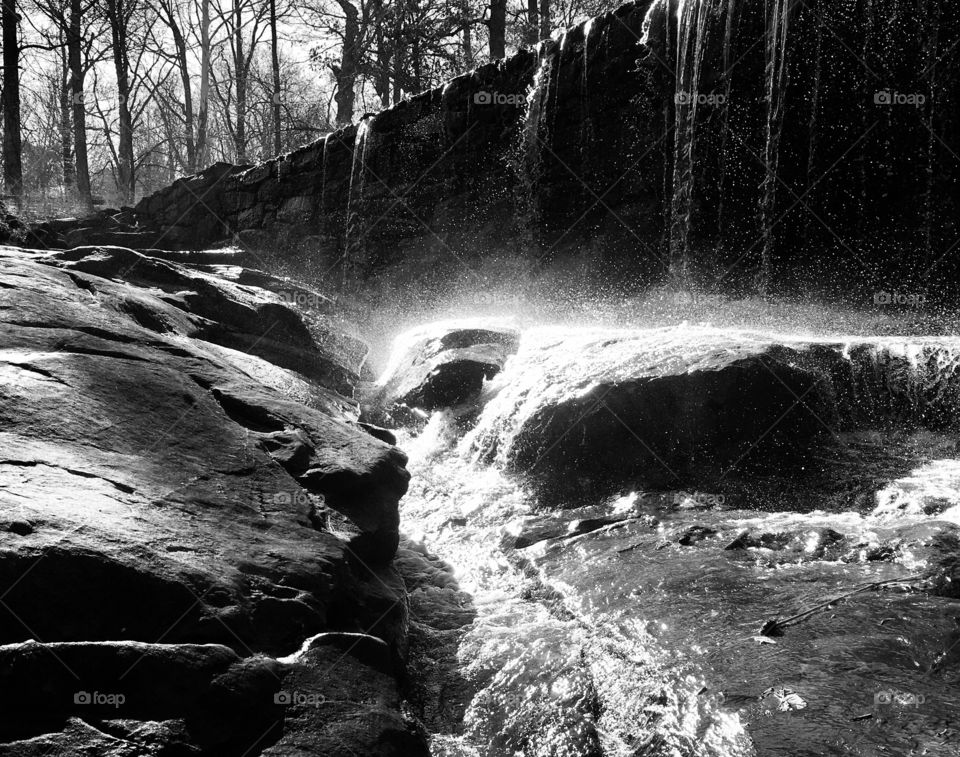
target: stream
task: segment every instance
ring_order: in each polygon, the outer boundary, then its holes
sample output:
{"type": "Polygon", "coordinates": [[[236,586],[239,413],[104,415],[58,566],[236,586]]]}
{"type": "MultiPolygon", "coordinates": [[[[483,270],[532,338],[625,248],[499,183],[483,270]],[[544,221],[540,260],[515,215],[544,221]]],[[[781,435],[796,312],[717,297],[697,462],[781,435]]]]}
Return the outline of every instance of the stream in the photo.
{"type": "Polygon", "coordinates": [[[794,492],[778,478],[766,484],[762,504],[744,498],[736,485],[711,490],[622,488],[613,494],[544,500],[503,458],[518,394],[570,391],[573,374],[582,393],[612,371],[637,372],[639,363],[625,345],[634,340],[656,343],[655,365],[691,342],[740,344],[757,336],[727,331],[700,333],[623,331],[560,333],[541,330],[523,331],[519,352],[483,390],[480,412],[436,410],[421,427],[399,431],[398,445],[410,456],[411,487],[400,506],[406,544],[445,564],[451,578],[447,587],[412,590],[413,622],[445,629],[414,645],[410,671],[423,681],[421,703],[434,754],[443,757],[642,755],[957,755],[960,670],[960,601],[919,581],[933,566],[956,559],[960,521],[960,471],[955,434],[905,423],[881,430],[854,428],[836,434],[845,451],[810,480],[801,477],[794,492]],[[813,611],[779,630],[760,632],[767,622],[807,612],[813,611]],[[491,429],[499,435],[498,454],[488,452],[491,429]]]}

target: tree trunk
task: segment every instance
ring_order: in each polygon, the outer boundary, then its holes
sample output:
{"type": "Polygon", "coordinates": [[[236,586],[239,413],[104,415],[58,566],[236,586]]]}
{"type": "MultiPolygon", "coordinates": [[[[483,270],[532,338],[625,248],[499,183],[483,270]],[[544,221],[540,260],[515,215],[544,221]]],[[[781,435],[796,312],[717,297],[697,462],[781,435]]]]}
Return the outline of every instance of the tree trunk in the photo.
{"type": "Polygon", "coordinates": [[[270,8],[269,6],[271,37],[271,60],[273,80],[273,97],[272,95],[274,130],[274,151],[278,156],[282,151],[282,138],[281,105],[280,99],[281,89],[278,46],[276,0],[270,0],[270,8]]]}
{"type": "Polygon", "coordinates": [[[198,169],[197,144],[195,134],[196,125],[192,93],[191,70],[188,60],[187,44],[178,22],[173,4],[171,3],[164,6],[171,32],[176,53],[178,71],[180,78],[184,101],[184,137],[186,153],[185,167],[188,174],[194,174],[198,169]]]}
{"type": "Polygon", "coordinates": [[[201,25],[200,32],[201,44],[200,85],[197,118],[196,164],[197,169],[206,165],[208,150],[207,146],[210,85],[211,53],[211,46],[209,30],[210,26],[210,0],[200,0],[201,10],[201,25]]]}
{"type": "Polygon", "coordinates": [[[71,91],[74,150],[76,171],[76,184],[80,201],[91,211],[93,206],[89,172],[86,136],[86,116],[84,100],[84,72],[82,58],[82,0],[70,0],[70,21],[67,38],[68,59],[71,76],[71,91]]]}
{"type": "Polygon", "coordinates": [[[539,4],[540,0],[527,0],[527,26],[525,36],[525,43],[531,46],[535,45],[539,39],[540,28],[539,27],[539,4]]]}
{"type": "Polygon", "coordinates": [[[490,18],[488,22],[489,32],[489,48],[491,60],[499,60],[505,57],[506,6],[506,0],[491,0],[490,7],[490,18]]]}
{"type": "Polygon", "coordinates": [[[247,87],[244,51],[242,16],[242,9],[240,0],[234,0],[234,74],[236,78],[236,104],[234,138],[236,157],[237,164],[247,164],[246,125],[247,87]]]}
{"type": "Polygon", "coordinates": [[[462,35],[462,45],[464,61],[467,68],[471,69],[475,67],[474,60],[472,33],[472,29],[470,23],[466,22],[463,29],[462,35]]]}
{"type": "Polygon", "coordinates": [[[119,105],[119,126],[117,168],[117,182],[119,199],[122,204],[129,204],[133,201],[135,193],[135,161],[133,143],[133,126],[129,100],[130,94],[129,67],[127,36],[128,13],[124,0],[106,0],[107,13],[111,29],[112,48],[117,85],[119,105]]]}
{"type": "Polygon", "coordinates": [[[2,12],[3,60],[3,136],[4,184],[7,193],[18,199],[22,194],[23,186],[21,158],[20,105],[19,59],[20,55],[19,36],[19,23],[15,0],[4,0],[2,12]]]}
{"type": "Polygon", "coordinates": [[[352,123],[354,109],[355,89],[359,60],[359,35],[358,10],[347,0],[337,0],[345,15],[344,38],[342,56],[340,65],[334,69],[337,86],[337,92],[335,98],[337,105],[336,124],[341,127],[352,123]]]}
{"type": "Polygon", "coordinates": [[[550,0],[541,0],[540,4],[539,17],[540,30],[539,31],[539,39],[544,40],[550,38],[552,30],[551,27],[550,4],[550,0]]]}
{"type": "Polygon", "coordinates": [[[65,51],[61,49],[61,74],[59,94],[60,114],[60,135],[61,157],[64,190],[67,194],[71,193],[76,183],[75,168],[73,161],[71,100],[70,85],[70,73],[65,51]]]}
{"type": "Polygon", "coordinates": [[[423,62],[421,52],[419,37],[414,37],[411,44],[411,60],[413,72],[411,92],[415,93],[419,93],[424,90],[423,81],[423,62]]]}
{"type": "Polygon", "coordinates": [[[402,100],[405,68],[406,52],[404,45],[404,23],[400,3],[395,5],[395,14],[393,34],[394,49],[393,60],[393,101],[396,105],[402,100]]]}
{"type": "Polygon", "coordinates": [[[375,84],[375,88],[378,96],[381,102],[381,108],[385,109],[391,107],[390,54],[386,47],[385,41],[381,36],[377,44],[377,74],[375,84]]]}
{"type": "Polygon", "coordinates": [[[376,43],[375,50],[376,71],[374,79],[375,90],[380,100],[381,108],[389,108],[391,103],[391,89],[390,76],[391,54],[386,43],[386,33],[383,0],[374,0],[374,31],[376,43]]]}

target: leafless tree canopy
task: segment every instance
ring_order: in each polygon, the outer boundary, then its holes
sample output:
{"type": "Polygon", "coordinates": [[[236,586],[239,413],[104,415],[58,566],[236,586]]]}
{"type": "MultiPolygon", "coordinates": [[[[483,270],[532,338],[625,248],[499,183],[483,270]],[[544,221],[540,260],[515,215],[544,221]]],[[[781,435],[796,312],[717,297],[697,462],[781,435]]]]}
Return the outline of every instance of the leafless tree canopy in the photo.
{"type": "Polygon", "coordinates": [[[2,9],[3,63],[3,170],[5,195],[24,212],[84,211],[99,203],[122,205],[216,161],[249,164],[300,145],[490,60],[497,59],[616,4],[609,0],[239,0],[5,0],[2,9]]]}

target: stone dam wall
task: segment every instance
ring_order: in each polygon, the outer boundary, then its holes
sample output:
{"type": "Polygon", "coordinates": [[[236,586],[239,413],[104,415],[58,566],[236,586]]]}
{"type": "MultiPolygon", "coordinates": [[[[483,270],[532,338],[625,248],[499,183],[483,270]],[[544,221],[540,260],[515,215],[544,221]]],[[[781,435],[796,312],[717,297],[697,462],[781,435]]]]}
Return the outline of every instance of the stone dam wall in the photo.
{"type": "Polygon", "coordinates": [[[747,290],[817,280],[839,287],[949,289],[957,279],[960,188],[960,22],[947,0],[873,0],[857,4],[812,0],[797,7],[782,0],[658,2],[627,4],[501,62],[485,66],[289,153],[255,166],[218,165],[145,198],[135,208],[69,227],[40,227],[36,232],[48,246],[128,241],[130,246],[192,249],[229,244],[308,262],[322,277],[345,282],[398,266],[436,276],[459,275],[484,262],[523,258],[544,266],[569,263],[612,281],[656,282],[671,279],[747,290]]]}

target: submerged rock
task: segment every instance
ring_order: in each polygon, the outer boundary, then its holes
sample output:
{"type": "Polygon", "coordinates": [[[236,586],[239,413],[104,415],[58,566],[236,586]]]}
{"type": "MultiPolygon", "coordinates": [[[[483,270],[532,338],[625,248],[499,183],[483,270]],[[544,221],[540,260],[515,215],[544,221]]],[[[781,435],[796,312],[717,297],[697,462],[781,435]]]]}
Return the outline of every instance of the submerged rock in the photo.
{"type": "Polygon", "coordinates": [[[405,343],[397,348],[391,363],[378,383],[363,402],[365,418],[383,425],[404,425],[416,420],[415,411],[430,411],[467,405],[479,398],[484,384],[501,371],[508,357],[516,352],[519,342],[519,332],[508,328],[446,327],[442,325],[423,327],[407,337],[405,343]]]}
{"type": "MultiPolygon", "coordinates": [[[[298,740],[298,754],[324,754],[327,712],[305,719],[276,705],[272,698],[282,676],[267,657],[291,653],[308,636],[333,629],[375,634],[398,660],[404,651],[404,588],[391,563],[398,541],[398,503],[409,481],[403,453],[357,426],[354,401],[334,390],[350,391],[351,375],[344,363],[320,350],[296,313],[270,294],[170,263],[116,250],[40,255],[8,248],[0,253],[0,517],[6,525],[0,557],[0,638],[3,675],[18,676],[17,701],[37,703],[34,720],[1,718],[4,741],[39,738],[61,753],[242,755],[256,743],[257,754],[281,737],[298,740]],[[130,709],[116,711],[117,726],[90,728],[70,701],[42,701],[46,688],[61,680],[66,692],[81,669],[90,671],[89,687],[126,696],[130,709]],[[239,686],[247,706],[223,713],[197,676],[214,688],[239,686]],[[136,685],[140,658],[145,670],[157,669],[154,691],[136,685]],[[42,655],[28,640],[43,639],[42,655]],[[248,692],[247,675],[259,682],[248,692]]],[[[337,688],[336,698],[383,702],[372,716],[355,719],[345,711],[333,715],[340,740],[381,744],[369,754],[417,754],[422,740],[399,715],[393,678],[376,682],[358,668],[356,675],[312,678],[313,695],[337,688]]],[[[345,648],[344,670],[360,665],[345,648]]],[[[19,745],[6,753],[33,754],[19,745]]]]}

